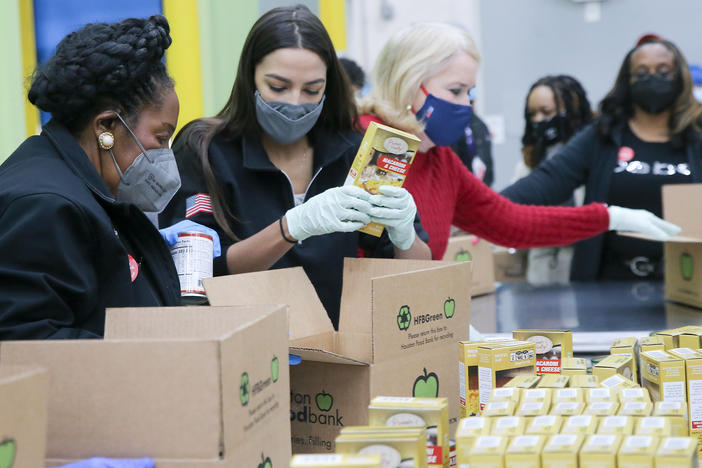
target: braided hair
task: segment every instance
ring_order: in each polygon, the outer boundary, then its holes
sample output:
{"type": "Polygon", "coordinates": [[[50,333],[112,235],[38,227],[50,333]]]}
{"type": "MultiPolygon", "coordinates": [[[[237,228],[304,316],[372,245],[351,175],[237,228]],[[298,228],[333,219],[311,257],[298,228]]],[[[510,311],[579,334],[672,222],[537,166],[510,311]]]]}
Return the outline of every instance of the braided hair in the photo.
{"type": "Polygon", "coordinates": [[[74,134],[82,129],[93,115],[109,107],[121,112],[127,121],[133,121],[143,106],[148,103],[159,104],[164,91],[172,89],[174,85],[162,60],[165,51],[171,44],[168,21],[160,14],[147,19],[131,18],[115,23],[101,23],[89,24],[66,36],[58,45],[55,55],[34,72],[28,96],[29,101],[64,125],[74,134]]]}
{"type": "Polygon", "coordinates": [[[593,112],[585,91],[581,84],[573,77],[566,75],[549,75],[539,79],[530,87],[525,105],[525,128],[522,140],[524,159],[527,166],[531,168],[538,166],[545,156],[546,148],[537,140],[528,109],[528,98],[536,87],[545,86],[552,90],[555,99],[557,114],[563,116],[559,130],[563,142],[568,140],[581,129],[593,120],[593,112]]]}

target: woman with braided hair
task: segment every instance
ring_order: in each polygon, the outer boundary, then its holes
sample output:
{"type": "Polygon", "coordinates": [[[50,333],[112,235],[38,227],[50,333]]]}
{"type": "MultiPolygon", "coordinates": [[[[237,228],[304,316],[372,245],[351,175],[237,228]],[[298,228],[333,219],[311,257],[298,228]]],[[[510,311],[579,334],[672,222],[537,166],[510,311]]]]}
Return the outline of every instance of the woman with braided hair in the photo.
{"type": "Polygon", "coordinates": [[[161,15],[145,19],[129,19],[113,24],[90,24],[66,36],[58,45],[55,56],[35,71],[28,97],[39,108],[52,114],[52,118],[43,128],[41,135],[29,137],[0,167],[0,319],[0,339],[100,338],[103,334],[106,307],[177,305],[180,299],[178,278],[169,251],[160,234],[142,212],[161,211],[181,184],[169,141],[176,127],[180,105],[162,59],[171,42],[168,21],[161,15]]]}

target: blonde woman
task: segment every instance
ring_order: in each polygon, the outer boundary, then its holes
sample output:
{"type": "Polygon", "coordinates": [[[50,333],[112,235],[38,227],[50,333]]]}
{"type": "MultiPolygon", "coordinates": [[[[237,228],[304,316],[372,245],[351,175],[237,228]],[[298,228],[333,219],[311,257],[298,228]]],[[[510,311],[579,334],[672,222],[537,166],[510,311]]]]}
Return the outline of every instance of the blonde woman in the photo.
{"type": "Polygon", "coordinates": [[[476,47],[469,35],[460,29],[446,24],[424,23],[404,28],[393,35],[379,55],[374,72],[374,88],[361,104],[361,122],[364,127],[372,121],[379,121],[415,134],[423,141],[404,185],[414,198],[422,224],[429,235],[429,245],[434,259],[441,259],[444,255],[452,224],[500,245],[522,248],[569,244],[614,229],[642,232],[663,240],[679,232],[679,228],[664,221],[644,210],[633,210],[596,203],[580,207],[550,207],[518,205],[495,193],[472,175],[448,146],[461,136],[472,114],[468,93],[475,83],[480,57],[476,47]]]}

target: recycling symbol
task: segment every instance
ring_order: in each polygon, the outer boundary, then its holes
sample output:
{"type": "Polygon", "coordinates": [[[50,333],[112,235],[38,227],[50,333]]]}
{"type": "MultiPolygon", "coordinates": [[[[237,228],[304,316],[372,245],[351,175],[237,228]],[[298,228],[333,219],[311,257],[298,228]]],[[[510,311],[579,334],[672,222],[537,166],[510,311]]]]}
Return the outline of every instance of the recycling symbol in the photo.
{"type": "Polygon", "coordinates": [[[400,310],[397,316],[397,321],[399,329],[403,331],[409,329],[411,322],[411,316],[410,307],[404,304],[400,309],[400,310]]]}

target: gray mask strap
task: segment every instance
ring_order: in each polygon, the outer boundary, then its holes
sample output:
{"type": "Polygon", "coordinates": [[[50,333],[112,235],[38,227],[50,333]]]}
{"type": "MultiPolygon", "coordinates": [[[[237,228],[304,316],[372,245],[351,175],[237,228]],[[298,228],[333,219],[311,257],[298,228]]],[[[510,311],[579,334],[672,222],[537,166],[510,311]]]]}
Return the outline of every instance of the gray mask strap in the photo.
{"type": "MultiPolygon", "coordinates": [[[[113,110],[109,110],[108,112],[110,112],[114,113],[123,124],[131,135],[146,158],[151,162],[154,162],[149,159],[146,151],[136,136],[119,113],[113,110]]],[[[113,154],[113,158],[114,160],[114,156],[113,154]]]]}

